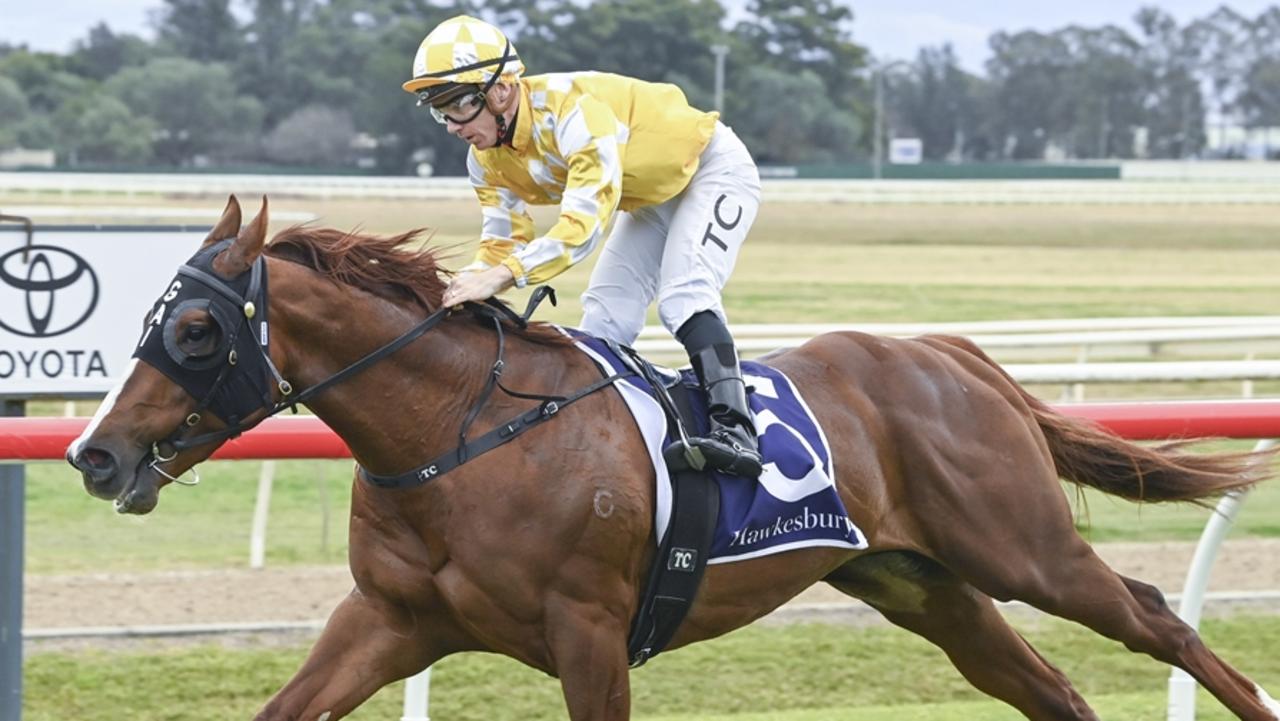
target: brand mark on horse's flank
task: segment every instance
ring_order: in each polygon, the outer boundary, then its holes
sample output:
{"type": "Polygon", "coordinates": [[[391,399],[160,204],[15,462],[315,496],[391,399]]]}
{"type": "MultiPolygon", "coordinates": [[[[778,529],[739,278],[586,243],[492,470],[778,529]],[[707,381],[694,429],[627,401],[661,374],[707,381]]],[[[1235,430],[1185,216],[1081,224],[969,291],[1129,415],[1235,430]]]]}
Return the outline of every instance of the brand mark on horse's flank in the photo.
{"type": "Polygon", "coordinates": [[[697,551],[694,549],[678,548],[672,548],[669,558],[667,568],[671,570],[683,572],[693,572],[695,568],[697,556],[697,551]]]}
{"type": "MultiPolygon", "coordinates": [[[[95,272],[83,258],[67,249],[50,245],[30,245],[17,248],[0,256],[0,282],[24,294],[26,315],[25,324],[14,317],[0,318],[0,328],[21,336],[33,338],[47,338],[67,333],[83,324],[95,311],[99,297],[99,283],[95,272]],[[64,300],[61,306],[66,307],[69,302],[74,310],[58,319],[54,319],[55,295],[60,291],[69,291],[60,295],[64,300]],[[25,270],[11,272],[11,259],[21,255],[21,263],[25,263],[25,270]]],[[[2,303],[0,307],[16,308],[19,304],[2,303]]]]}
{"type": "Polygon", "coordinates": [[[593,509],[596,515],[602,519],[607,519],[613,514],[615,507],[612,502],[612,492],[606,489],[598,489],[595,494],[593,501],[593,509]]]}

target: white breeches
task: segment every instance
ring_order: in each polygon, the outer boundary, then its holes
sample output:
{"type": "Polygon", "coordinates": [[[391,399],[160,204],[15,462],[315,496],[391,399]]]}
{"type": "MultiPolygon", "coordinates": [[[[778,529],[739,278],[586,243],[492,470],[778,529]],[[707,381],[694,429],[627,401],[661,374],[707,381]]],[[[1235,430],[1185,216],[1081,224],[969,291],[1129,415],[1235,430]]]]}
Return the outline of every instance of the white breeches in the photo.
{"type": "Polygon", "coordinates": [[[581,327],[584,331],[629,345],[634,343],[644,325],[647,308],[656,299],[662,324],[673,333],[695,313],[710,309],[727,322],[720,295],[732,271],[740,249],[756,217],[760,202],[761,186],[756,166],[745,146],[729,127],[717,123],[712,139],[700,157],[699,167],[682,193],[661,204],[619,213],[581,299],[584,311],[581,327]]]}

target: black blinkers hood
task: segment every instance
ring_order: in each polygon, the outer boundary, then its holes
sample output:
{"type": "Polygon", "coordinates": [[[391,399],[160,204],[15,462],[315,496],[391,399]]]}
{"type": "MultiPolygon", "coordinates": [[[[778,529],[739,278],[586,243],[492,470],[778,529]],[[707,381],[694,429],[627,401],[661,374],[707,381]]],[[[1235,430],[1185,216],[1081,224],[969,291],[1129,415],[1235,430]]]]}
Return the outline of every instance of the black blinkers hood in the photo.
{"type": "Polygon", "coordinates": [[[132,356],[150,365],[187,391],[198,403],[195,413],[201,414],[206,408],[229,426],[238,426],[247,416],[272,404],[271,371],[268,367],[269,338],[266,314],[267,277],[263,257],[257,258],[251,269],[229,280],[221,279],[213,269],[213,259],[233,243],[233,237],[203,248],[182,266],[146,319],[141,338],[132,356]],[[177,322],[182,313],[193,308],[208,311],[221,336],[213,353],[190,356],[178,347],[177,322]]]}

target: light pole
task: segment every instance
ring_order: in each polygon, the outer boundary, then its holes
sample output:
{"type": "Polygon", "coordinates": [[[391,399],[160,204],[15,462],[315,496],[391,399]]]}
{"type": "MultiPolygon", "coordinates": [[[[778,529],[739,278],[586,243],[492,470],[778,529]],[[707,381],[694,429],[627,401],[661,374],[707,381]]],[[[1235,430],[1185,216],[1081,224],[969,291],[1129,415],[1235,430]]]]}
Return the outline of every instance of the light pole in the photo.
{"type": "Polygon", "coordinates": [[[723,112],[724,81],[725,69],[725,58],[729,52],[729,46],[721,44],[711,45],[710,49],[715,56],[715,73],[714,96],[714,104],[716,111],[723,112]]]}
{"type": "Polygon", "coordinates": [[[883,137],[884,131],[884,76],[886,72],[899,65],[906,65],[906,61],[899,60],[886,63],[877,63],[873,65],[874,101],[873,152],[872,160],[873,178],[879,180],[882,176],[883,137]]]}

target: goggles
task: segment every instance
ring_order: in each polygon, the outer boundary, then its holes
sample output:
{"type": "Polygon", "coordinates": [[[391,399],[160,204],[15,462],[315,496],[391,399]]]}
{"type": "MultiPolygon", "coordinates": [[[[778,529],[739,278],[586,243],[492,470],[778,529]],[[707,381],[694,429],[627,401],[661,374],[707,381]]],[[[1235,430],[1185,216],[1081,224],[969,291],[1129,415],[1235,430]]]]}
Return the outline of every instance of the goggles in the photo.
{"type": "Polygon", "coordinates": [[[484,91],[479,90],[461,96],[446,103],[438,105],[432,104],[428,106],[432,117],[440,124],[453,123],[457,125],[464,125],[476,119],[486,106],[486,99],[484,91]]]}

